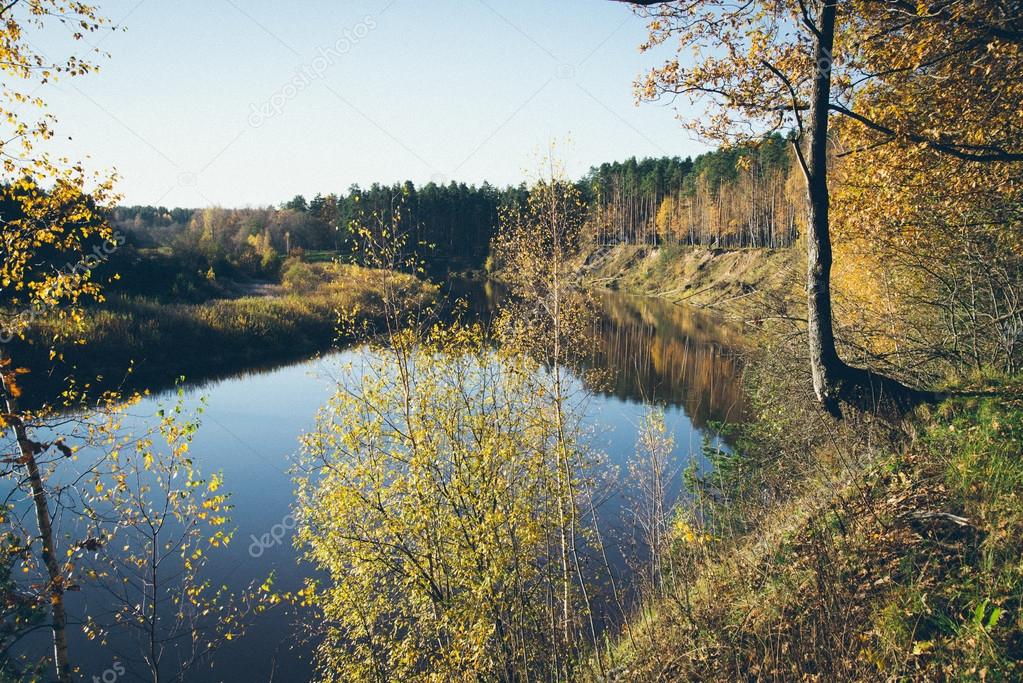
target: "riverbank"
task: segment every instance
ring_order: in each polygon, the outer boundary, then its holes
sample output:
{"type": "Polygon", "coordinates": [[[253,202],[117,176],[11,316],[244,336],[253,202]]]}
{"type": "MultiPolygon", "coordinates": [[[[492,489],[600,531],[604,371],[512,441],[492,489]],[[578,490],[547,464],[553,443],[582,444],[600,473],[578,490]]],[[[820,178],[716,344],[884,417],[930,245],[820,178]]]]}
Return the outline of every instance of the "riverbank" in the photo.
{"type": "MultiPolygon", "coordinates": [[[[801,337],[766,328],[746,367],[754,419],[733,429],[733,452],[713,454],[713,472],[688,481],[692,504],[674,511],[667,522],[669,537],[659,580],[642,588],[641,608],[591,664],[599,681],[707,680],[929,681],[934,680],[1012,681],[1023,675],[1023,565],[1023,460],[1023,393],[1017,380],[989,386],[991,397],[961,397],[922,407],[895,425],[868,414],[849,414],[838,424],[823,414],[812,397],[801,337]]],[[[803,267],[799,251],[678,249],[623,246],[591,252],[578,269],[587,285],[658,296],[677,303],[716,309],[748,320],[798,312],[802,303],[803,267]]]]}
{"type": "Polygon", "coordinates": [[[228,299],[216,299],[201,303],[165,303],[142,297],[114,297],[90,310],[77,337],[85,344],[69,339],[58,344],[56,359],[50,360],[46,340],[56,332],[53,322],[41,321],[31,330],[30,343],[17,343],[13,349],[20,365],[51,368],[48,373],[25,376],[23,383],[28,397],[62,386],[64,377],[74,374],[100,388],[160,390],[184,377],[191,379],[221,376],[240,369],[302,358],[346,339],[339,327],[338,311],[354,312],[358,324],[372,325],[384,318],[383,297],[386,288],[392,291],[393,299],[411,307],[431,301],[437,290],[436,286],[409,275],[337,264],[327,278],[306,281],[300,288],[228,299]]]}
{"type": "Polygon", "coordinates": [[[917,430],[904,444],[862,449],[866,440],[849,430],[800,454],[770,438],[721,463],[724,486],[703,482],[702,494],[729,495],[727,504],[701,497],[706,524],[695,532],[683,519],[673,525],[671,574],[606,656],[615,674],[602,680],[638,681],[669,680],[825,680],[829,681],[938,680],[1012,681],[1023,672],[1020,603],[1023,581],[1019,560],[1023,549],[1023,402],[1018,394],[1014,398],[953,400],[917,416],[917,430]]]}

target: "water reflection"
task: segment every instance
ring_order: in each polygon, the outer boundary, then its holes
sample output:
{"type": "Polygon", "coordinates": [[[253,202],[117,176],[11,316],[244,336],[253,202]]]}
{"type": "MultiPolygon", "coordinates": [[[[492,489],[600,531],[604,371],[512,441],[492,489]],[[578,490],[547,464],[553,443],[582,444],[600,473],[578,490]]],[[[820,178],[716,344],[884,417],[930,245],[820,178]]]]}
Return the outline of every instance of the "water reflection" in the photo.
{"type": "Polygon", "coordinates": [[[625,401],[683,407],[694,427],[703,428],[710,422],[739,422],[745,416],[746,405],[740,379],[741,365],[738,350],[742,344],[740,335],[720,320],[695,310],[652,298],[605,293],[598,296],[598,311],[593,328],[594,332],[590,366],[607,370],[608,381],[589,388],[625,401]]]}
{"type": "MultiPolygon", "coordinates": [[[[629,402],[682,407],[695,428],[704,428],[711,422],[739,422],[745,418],[747,407],[741,381],[741,333],[721,319],[694,308],[671,303],[661,299],[604,291],[593,294],[595,310],[587,352],[583,356],[583,370],[600,370],[587,381],[587,390],[629,402]]],[[[450,282],[447,291],[449,298],[464,300],[468,317],[487,320],[509,295],[500,283],[492,281],[478,282],[450,282]]]]}

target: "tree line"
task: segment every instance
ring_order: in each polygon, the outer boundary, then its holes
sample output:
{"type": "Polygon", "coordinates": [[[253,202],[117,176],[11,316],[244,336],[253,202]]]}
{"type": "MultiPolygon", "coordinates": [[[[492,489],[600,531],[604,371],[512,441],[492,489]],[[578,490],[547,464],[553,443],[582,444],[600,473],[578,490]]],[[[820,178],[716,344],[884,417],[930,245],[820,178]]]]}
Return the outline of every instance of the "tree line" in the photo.
{"type": "Polygon", "coordinates": [[[407,246],[423,257],[434,272],[481,269],[485,262],[501,205],[519,200],[525,189],[514,187],[499,189],[487,183],[478,186],[461,183],[415,185],[409,181],[387,185],[375,183],[366,189],[353,184],[345,193],[318,194],[311,199],[299,195],[277,206],[237,209],[209,208],[193,210],[146,206],[125,206],[113,208],[110,222],[126,231],[139,249],[168,249],[179,256],[194,256],[216,272],[259,278],[276,276],[283,259],[292,253],[325,252],[353,258],[353,225],[362,222],[386,226],[396,225],[394,212],[398,211],[407,246]]]}
{"type": "Polygon", "coordinates": [[[726,147],[691,158],[631,159],[623,163],[604,164],[591,170],[583,181],[591,208],[591,233],[598,244],[657,244],[722,247],[785,247],[795,241],[802,202],[798,185],[793,183],[792,160],[786,141],[779,133],[752,144],[726,147]]]}
{"type": "Polygon", "coordinates": [[[669,43],[678,49],[636,83],[640,99],[685,98],[708,106],[701,115],[684,117],[686,126],[704,138],[735,147],[779,133],[789,136],[806,209],[808,351],[815,394],[829,409],[860,391],[922,397],[876,373],[879,367],[911,369],[925,364],[928,353],[949,354],[957,365],[972,352],[975,370],[1001,354],[1005,369],[1016,371],[1020,344],[1020,164],[1023,160],[1023,135],[1018,114],[1023,100],[1023,78],[1019,67],[1023,37],[1018,3],[936,1],[923,4],[897,1],[727,2],[664,3],[653,0],[626,0],[648,15],[650,32],[644,51],[669,43]],[[874,333],[843,353],[857,356],[854,367],[841,357],[837,344],[832,272],[836,254],[853,287],[837,294],[849,297],[850,318],[873,318],[874,333]],[[684,48],[700,56],[683,68],[679,55],[684,48]]]}
{"type": "MultiPolygon", "coordinates": [[[[419,187],[407,181],[388,185],[375,183],[365,189],[355,184],[343,193],[318,194],[309,200],[301,194],[274,207],[234,209],[211,207],[197,210],[148,206],[119,206],[112,209],[110,222],[129,236],[130,246],[120,267],[130,286],[145,292],[177,287],[183,294],[196,289],[206,274],[262,278],[276,278],[284,258],[292,253],[325,252],[353,258],[353,223],[373,224],[385,230],[400,224],[406,245],[432,274],[484,269],[503,208],[522,206],[530,193],[524,184],[499,188],[490,184],[428,183],[419,187]],[[154,275],[153,283],[142,282],[144,270],[154,275]],[[138,277],[131,277],[133,259],[137,265],[138,277]],[[168,265],[168,251],[175,257],[168,265]]],[[[682,244],[721,247],[782,247],[796,239],[799,199],[792,191],[790,154],[781,136],[773,136],[759,144],[718,150],[695,157],[634,158],[593,167],[575,186],[588,211],[581,236],[597,245],[624,244],[682,244]]]]}
{"type": "MultiPolygon", "coordinates": [[[[48,157],[38,144],[53,137],[53,121],[20,107],[53,72],[73,78],[93,68],[76,57],[49,70],[21,29],[75,22],[80,38],[105,24],[90,5],[64,0],[12,1],[0,8],[0,68],[14,85],[0,93],[0,113],[13,133],[0,139],[4,173],[0,187],[0,279],[13,335],[25,337],[36,309],[60,317],[56,336],[76,340],[102,289],[87,260],[98,243],[120,254],[189,250],[210,282],[224,269],[267,273],[298,250],[339,252],[349,236],[397,250],[401,244],[478,261],[490,250],[495,222],[503,225],[497,248],[517,295],[495,327],[504,344],[493,350],[479,327],[398,328],[374,348],[377,372],[342,383],[304,444],[299,471],[300,543],[324,580],[310,582],[297,598],[324,618],[318,661],[327,680],[415,678],[573,679],[592,651],[601,679],[607,679],[583,561],[600,538],[588,524],[599,492],[575,407],[585,400],[563,369],[574,360],[588,304],[573,280],[572,263],[603,228],[596,206],[608,212],[609,244],[679,242],[736,246],[784,243],[780,174],[797,165],[806,202],[808,371],[817,397],[828,409],[855,389],[906,389],[875,374],[878,369],[920,367],[929,348],[988,372],[1004,352],[1014,372],[1022,335],[1020,214],[1023,125],[1023,20],[1017,3],[864,1],[655,3],[649,47],[670,39],[699,51],[699,68],[682,69],[677,59],[651,72],[641,95],[717,94],[715,114],[692,125],[727,145],[710,159],[631,162],[593,174],[607,185],[549,178],[525,189],[382,186],[265,209],[125,212],[134,242],[119,243],[118,226],[105,220],[112,182],[87,176],[79,164],[48,157]],[[832,302],[833,235],[842,270],[852,274],[832,302]],[[746,213],[722,218],[724,188],[745,199],[746,213]]],[[[152,431],[126,434],[127,411],[141,398],[113,392],[88,402],[73,377],[38,410],[20,402],[24,374],[45,372],[0,344],[0,471],[10,486],[2,519],[0,677],[74,679],[78,674],[67,631],[78,628],[104,643],[115,632],[143,634],[129,644],[153,680],[186,680],[194,666],[241,630],[271,587],[228,596],[202,579],[204,558],[229,540],[228,499],[219,475],[201,475],[188,452],[197,424],[178,404],[167,406],[152,431]],[[115,596],[100,612],[80,618],[68,610],[68,591],[115,596]],[[40,628],[49,631],[50,648],[20,656],[17,646],[40,628]]],[[[391,286],[384,300],[397,320],[410,320],[409,299],[391,286]]],[[[405,253],[385,254],[387,263],[408,263],[405,253]]],[[[57,338],[41,340],[55,357],[57,338]]],[[[656,433],[645,450],[661,451],[656,433]]]]}

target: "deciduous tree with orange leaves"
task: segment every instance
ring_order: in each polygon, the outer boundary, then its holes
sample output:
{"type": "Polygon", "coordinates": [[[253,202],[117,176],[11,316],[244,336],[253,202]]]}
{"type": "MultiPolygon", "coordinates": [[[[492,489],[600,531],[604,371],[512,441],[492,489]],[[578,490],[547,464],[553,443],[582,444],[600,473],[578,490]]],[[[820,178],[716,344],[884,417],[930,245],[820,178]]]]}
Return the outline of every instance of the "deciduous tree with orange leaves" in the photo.
{"type": "MultiPolygon", "coordinates": [[[[973,165],[992,164],[1015,170],[1023,158],[1019,135],[1020,86],[1021,13],[1016,3],[992,2],[965,3],[955,0],[915,3],[887,0],[788,0],[647,2],[642,0],[631,3],[648,7],[650,36],[643,50],[674,41],[678,53],[650,72],[637,86],[640,99],[684,96],[708,105],[704,113],[685,122],[704,137],[728,144],[748,144],[777,131],[787,131],[806,182],[808,221],[806,238],[808,259],[807,292],[810,363],[816,397],[830,409],[851,388],[879,378],[849,366],[840,359],[835,343],[831,292],[833,195],[829,167],[839,156],[875,152],[877,170],[883,173],[884,162],[924,153],[973,165]],[[832,115],[842,118],[842,132],[852,130],[860,143],[837,147],[832,115]]],[[[900,385],[884,380],[886,386],[897,391],[900,385]]]]}

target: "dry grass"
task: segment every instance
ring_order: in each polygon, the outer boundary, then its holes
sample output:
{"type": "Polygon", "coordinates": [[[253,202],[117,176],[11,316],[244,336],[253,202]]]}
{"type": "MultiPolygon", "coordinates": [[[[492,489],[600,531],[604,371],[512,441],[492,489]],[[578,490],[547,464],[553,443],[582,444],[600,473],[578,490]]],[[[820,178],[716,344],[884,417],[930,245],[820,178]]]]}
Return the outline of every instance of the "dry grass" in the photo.
{"type": "Polygon", "coordinates": [[[801,270],[800,251],[796,249],[740,249],[718,250],[701,247],[653,247],[629,245],[591,251],[580,268],[588,285],[663,297],[668,300],[701,307],[733,302],[740,307],[744,300],[757,300],[757,295],[784,292],[799,296],[799,282],[791,278],[801,270]]]}

